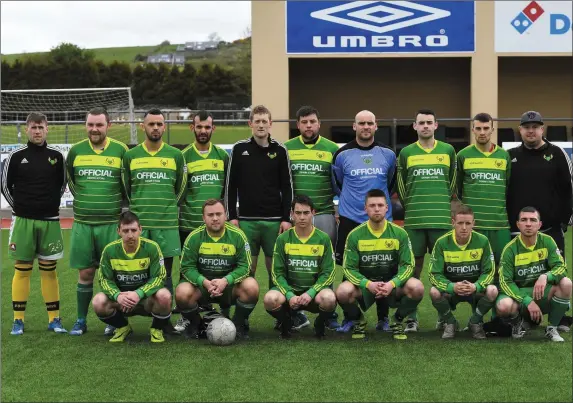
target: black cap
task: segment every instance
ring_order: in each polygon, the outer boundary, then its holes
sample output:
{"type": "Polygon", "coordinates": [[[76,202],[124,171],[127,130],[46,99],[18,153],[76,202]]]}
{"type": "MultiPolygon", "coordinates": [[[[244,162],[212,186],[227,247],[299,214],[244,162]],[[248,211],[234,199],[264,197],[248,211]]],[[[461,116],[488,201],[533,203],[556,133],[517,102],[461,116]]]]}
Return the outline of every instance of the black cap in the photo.
{"type": "Polygon", "coordinates": [[[521,117],[520,125],[526,124],[529,123],[538,123],[542,125],[543,125],[543,119],[540,113],[535,111],[529,111],[524,113],[521,117]]]}

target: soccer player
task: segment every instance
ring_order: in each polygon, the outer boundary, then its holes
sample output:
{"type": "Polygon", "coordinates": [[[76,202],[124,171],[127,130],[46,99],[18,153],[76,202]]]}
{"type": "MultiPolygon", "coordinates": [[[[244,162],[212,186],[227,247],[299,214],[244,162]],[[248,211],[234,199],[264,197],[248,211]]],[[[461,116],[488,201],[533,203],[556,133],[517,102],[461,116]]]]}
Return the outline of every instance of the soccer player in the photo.
{"type": "Polygon", "coordinates": [[[328,235],[313,225],[313,219],[316,211],[310,197],[303,195],[294,196],[292,204],[292,215],[294,226],[280,235],[277,239],[274,250],[272,272],[274,287],[267,292],[264,298],[265,309],[281,324],[281,338],[289,338],[292,326],[292,312],[302,309],[319,314],[314,323],[314,334],[320,338],[325,336],[326,322],[331,318],[336,306],[336,296],[330,287],[335,279],[335,266],[332,243],[328,235]]]}
{"type": "MultiPolygon", "coordinates": [[[[181,248],[178,221],[178,206],[185,197],[187,182],[187,168],[183,155],[180,150],[163,142],[162,137],[165,130],[164,116],[160,109],[151,109],[145,115],[141,125],[146,135],[144,142],[129,150],[125,155],[123,161],[123,180],[131,211],[138,215],[143,229],[143,236],[158,243],[165,259],[166,277],[165,285],[172,295],[173,288],[171,275],[173,262],[173,257],[181,255],[181,248]]],[[[169,322],[165,330],[167,334],[177,333],[169,322]]]]}
{"type": "MultiPolygon", "coordinates": [[[[191,232],[203,224],[202,210],[204,202],[209,198],[222,199],[224,191],[225,177],[228,165],[229,156],[226,151],[212,143],[211,139],[216,127],[211,113],[201,110],[194,115],[190,127],[195,137],[194,143],[185,148],[182,152],[187,166],[187,194],[180,208],[179,225],[179,234],[182,248],[186,239],[191,232]]],[[[176,330],[183,331],[189,323],[185,318],[181,317],[175,326],[176,330]]],[[[209,310],[213,307],[208,304],[204,310],[209,310]]]]}
{"type": "MultiPolygon", "coordinates": [[[[93,296],[93,281],[104,247],[111,242],[118,239],[117,223],[121,210],[123,190],[121,180],[121,165],[123,157],[128,149],[127,145],[106,136],[111,125],[108,112],[103,108],[93,108],[87,113],[85,125],[88,137],[71,147],[66,160],[66,166],[69,188],[74,198],[73,206],[74,214],[70,250],[70,267],[78,270],[77,299],[77,319],[69,335],[79,336],[87,332],[87,317],[89,305],[93,296]]],[[[108,327],[106,334],[112,333],[108,327]]]]}
{"type": "Polygon", "coordinates": [[[59,312],[60,306],[59,284],[56,270],[57,260],[63,258],[63,242],[59,219],[60,200],[65,190],[66,184],[65,162],[63,153],[47,144],[48,123],[45,115],[33,112],[28,115],[26,121],[26,132],[29,140],[26,145],[11,152],[5,161],[2,171],[2,193],[12,208],[12,220],[9,237],[9,255],[15,262],[15,270],[12,283],[12,299],[14,318],[11,335],[22,335],[24,331],[24,315],[30,291],[30,281],[34,260],[38,259],[41,281],[41,290],[48,313],[48,330],[58,333],[67,333],[61,322],[59,312]]]}
{"type": "MultiPolygon", "coordinates": [[[[356,133],[356,139],[342,147],[334,154],[332,166],[332,177],[335,193],[340,197],[338,206],[339,222],[336,246],[336,262],[342,265],[345,243],[348,235],[352,230],[366,221],[368,217],[364,209],[364,200],[368,191],[372,189],[382,189],[386,196],[386,200],[390,200],[390,191],[394,185],[396,173],[396,155],[389,147],[374,140],[374,134],[377,129],[376,117],[372,112],[365,110],[356,114],[353,128],[356,133]]],[[[376,327],[377,330],[389,331],[388,306],[386,299],[377,299],[377,305],[378,323],[376,327]]],[[[345,317],[338,332],[349,332],[352,328],[353,322],[348,319],[345,312],[345,317]]],[[[392,206],[388,205],[386,220],[392,221],[392,206]]]]}
{"type": "MultiPolygon", "coordinates": [[[[251,275],[255,276],[259,252],[262,247],[269,278],[269,289],[272,283],[270,272],[274,245],[278,235],[291,227],[290,218],[290,207],[293,195],[293,189],[288,152],[282,144],[271,138],[270,131],[272,124],[271,112],[263,104],[253,107],[249,117],[249,125],[252,130],[252,137],[234,144],[231,153],[226,181],[225,196],[225,203],[230,223],[240,228],[246,234],[252,253],[251,275]],[[237,197],[240,204],[237,212],[237,197]]],[[[310,322],[306,319],[299,326],[308,326],[310,322]]]]}
{"type": "Polygon", "coordinates": [[[247,238],[241,229],[226,222],[226,214],[224,204],[218,199],[208,199],[203,206],[203,214],[204,224],[191,233],[185,241],[181,263],[181,272],[182,278],[176,289],[176,302],[182,316],[190,322],[186,330],[186,335],[191,338],[196,337],[200,322],[199,303],[218,303],[220,307],[235,305],[233,321],[237,330],[237,339],[248,339],[248,329],[245,325],[258,300],[259,288],[257,281],[248,275],[251,262],[251,253],[247,238]]]}
{"type": "Polygon", "coordinates": [[[461,205],[452,216],[453,230],[448,232],[437,240],[433,249],[429,269],[429,278],[432,285],[430,292],[432,303],[438,312],[439,318],[438,330],[443,328],[442,339],[448,339],[453,338],[458,324],[453,312],[459,302],[467,302],[471,304],[473,313],[469,321],[469,328],[474,338],[479,339],[486,339],[483,327],[483,316],[493,307],[498,294],[497,286],[492,285],[495,271],[493,254],[487,237],[473,230],[475,224],[474,213],[469,206],[461,205]]]}
{"type": "Polygon", "coordinates": [[[388,199],[385,192],[379,189],[368,190],[365,200],[365,209],[369,218],[366,222],[352,230],[347,238],[344,254],[343,269],[346,280],[340,284],[336,291],[336,298],[351,320],[355,321],[352,338],[364,339],[367,323],[361,310],[366,312],[376,299],[386,298],[389,306],[397,309],[392,318],[390,326],[394,339],[403,340],[407,338],[402,322],[419,305],[424,293],[424,287],[421,281],[413,277],[413,255],[411,245],[406,231],[385,218],[388,210],[388,199]]]}
{"type": "MultiPolygon", "coordinates": [[[[297,125],[300,135],[284,143],[289,153],[293,183],[294,196],[308,195],[313,201],[316,212],[314,216],[313,225],[327,234],[334,246],[336,244],[337,226],[334,207],[334,193],[331,178],[331,171],[333,156],[339,148],[337,144],[325,138],[319,134],[320,126],[320,118],[318,110],[310,106],[303,106],[296,113],[297,125]]],[[[333,330],[339,327],[336,318],[336,312],[326,323],[327,327],[333,330]]]]}
{"type": "Polygon", "coordinates": [[[552,341],[559,342],[565,341],[559,334],[557,327],[565,313],[569,309],[572,287],[572,281],[566,277],[567,267],[559,249],[552,237],[541,232],[542,222],[538,210],[529,206],[521,209],[518,218],[517,226],[520,232],[503,250],[499,270],[499,278],[501,290],[496,302],[497,314],[503,318],[509,318],[512,328],[512,338],[522,338],[524,333],[522,329],[523,317],[528,315],[533,323],[540,323],[544,314],[548,314],[548,325],[545,332],[545,336],[552,341]]]}
{"type": "Polygon", "coordinates": [[[457,195],[461,202],[471,208],[475,215],[475,230],[486,236],[489,240],[493,250],[496,266],[499,262],[502,250],[511,239],[506,206],[506,193],[511,171],[511,162],[508,152],[491,141],[491,136],[494,130],[492,116],[486,113],[479,113],[473,118],[472,129],[475,139],[475,143],[461,150],[457,156],[457,195]]]}
{"type": "Polygon", "coordinates": [[[151,341],[155,343],[164,342],[163,330],[169,320],[171,313],[171,294],[164,286],[166,271],[162,254],[158,244],[142,236],[142,229],[138,216],[127,210],[120,215],[117,232],[121,238],[108,244],[103,250],[98,275],[99,284],[103,292],[96,294],[92,301],[93,309],[100,320],[115,329],[113,336],[108,340],[112,342],[122,342],[133,332],[126,316],[152,314],[153,320],[150,331],[151,341]]]}
{"type": "MultiPolygon", "coordinates": [[[[405,212],[404,227],[410,238],[415,259],[415,266],[414,277],[419,279],[423,268],[425,254],[432,252],[436,240],[451,229],[451,203],[452,197],[455,193],[456,181],[456,154],[454,148],[449,144],[436,140],[433,134],[438,126],[435,113],[427,109],[421,109],[416,114],[413,128],[417,131],[418,141],[405,147],[399,154],[397,166],[397,187],[400,200],[405,212]]],[[[415,332],[419,328],[416,311],[407,320],[405,332],[415,332]]]]}

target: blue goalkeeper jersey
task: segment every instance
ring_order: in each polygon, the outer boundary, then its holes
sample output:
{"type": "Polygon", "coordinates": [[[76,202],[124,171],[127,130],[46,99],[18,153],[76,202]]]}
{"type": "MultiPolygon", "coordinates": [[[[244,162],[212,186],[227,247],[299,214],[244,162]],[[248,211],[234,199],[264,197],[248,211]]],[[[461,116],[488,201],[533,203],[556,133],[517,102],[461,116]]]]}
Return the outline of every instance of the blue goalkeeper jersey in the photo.
{"type": "Polygon", "coordinates": [[[332,165],[332,175],[334,192],[339,196],[338,214],[357,223],[362,223],[369,219],[364,209],[366,193],[372,189],[380,189],[386,194],[388,205],[388,211],[385,218],[392,221],[392,208],[390,200],[390,191],[394,186],[396,171],[396,155],[391,149],[381,143],[375,142],[368,147],[362,147],[354,140],[342,147],[334,154],[332,165]]]}

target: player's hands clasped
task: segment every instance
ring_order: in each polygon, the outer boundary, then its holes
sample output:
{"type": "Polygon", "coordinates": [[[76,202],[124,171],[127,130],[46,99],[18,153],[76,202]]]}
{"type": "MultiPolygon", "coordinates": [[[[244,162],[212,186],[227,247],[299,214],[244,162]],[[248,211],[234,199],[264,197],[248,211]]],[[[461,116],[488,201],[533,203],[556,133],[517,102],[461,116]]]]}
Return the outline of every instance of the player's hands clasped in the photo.
{"type": "Polygon", "coordinates": [[[304,293],[298,297],[298,302],[299,306],[307,306],[312,300],[312,299],[309,294],[305,292],[306,293],[304,293]]]}
{"type": "Polygon", "coordinates": [[[376,297],[385,297],[389,296],[394,288],[394,286],[392,282],[380,282],[379,291],[376,297]]]}
{"type": "Polygon", "coordinates": [[[224,291],[228,284],[228,282],[226,278],[223,278],[219,279],[215,279],[211,280],[211,284],[213,287],[211,291],[210,290],[211,297],[218,297],[222,295],[224,291]]]}
{"type": "Polygon", "coordinates": [[[120,304],[122,312],[126,313],[131,311],[136,307],[140,300],[139,296],[136,292],[132,291],[126,292],[120,292],[117,298],[117,302],[120,304]]]}

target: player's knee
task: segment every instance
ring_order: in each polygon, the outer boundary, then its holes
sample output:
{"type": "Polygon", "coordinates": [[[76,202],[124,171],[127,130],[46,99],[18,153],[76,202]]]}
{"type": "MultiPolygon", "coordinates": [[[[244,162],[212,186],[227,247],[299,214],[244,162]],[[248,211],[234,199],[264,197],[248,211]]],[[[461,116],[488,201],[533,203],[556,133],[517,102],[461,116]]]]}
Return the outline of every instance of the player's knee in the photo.
{"type": "Polygon", "coordinates": [[[111,301],[109,299],[104,293],[100,292],[95,295],[92,300],[92,305],[94,310],[97,315],[101,315],[103,313],[108,310],[109,301],[111,301]]]}
{"type": "Polygon", "coordinates": [[[335,309],[336,305],[336,296],[334,292],[329,289],[325,289],[320,292],[320,305],[319,303],[320,308],[327,311],[331,311],[335,309]]]}
{"type": "Polygon", "coordinates": [[[274,310],[276,309],[286,301],[286,299],[281,293],[274,290],[270,290],[265,294],[263,302],[266,310],[274,310]]]}
{"type": "Polygon", "coordinates": [[[567,296],[570,296],[572,291],[572,280],[567,277],[565,277],[560,280],[559,284],[559,288],[560,288],[562,293],[567,296]]]}
{"type": "Polygon", "coordinates": [[[488,285],[486,288],[486,292],[485,294],[486,298],[490,301],[495,301],[498,295],[498,290],[496,286],[492,285],[488,285]]]}
{"type": "Polygon", "coordinates": [[[419,280],[415,278],[411,278],[407,281],[406,286],[406,292],[409,298],[416,299],[422,299],[424,292],[424,288],[423,283],[419,280]]]}
{"type": "Polygon", "coordinates": [[[193,295],[193,287],[190,283],[184,282],[185,283],[181,283],[176,287],[175,294],[175,299],[177,304],[180,305],[184,305],[188,303],[191,299],[193,295]]]}
{"type": "Polygon", "coordinates": [[[507,297],[502,299],[497,303],[496,307],[496,311],[498,315],[502,317],[506,317],[511,315],[513,310],[513,301],[511,298],[507,297]]]}
{"type": "Polygon", "coordinates": [[[347,303],[351,301],[354,295],[354,288],[355,288],[353,284],[347,281],[341,283],[336,290],[336,291],[335,295],[337,300],[342,303],[347,303]]]}
{"type": "Polygon", "coordinates": [[[85,269],[79,270],[79,280],[84,284],[91,284],[93,283],[96,271],[95,268],[89,268],[85,269]]]}
{"type": "Polygon", "coordinates": [[[248,277],[241,282],[241,288],[243,291],[245,295],[250,301],[257,300],[258,300],[259,294],[259,286],[256,280],[252,277],[248,277]]]}
{"type": "Polygon", "coordinates": [[[160,307],[164,307],[169,308],[171,304],[171,294],[167,288],[162,288],[155,293],[154,297],[156,304],[160,306],[160,307]]]}
{"type": "Polygon", "coordinates": [[[436,288],[432,286],[430,290],[430,296],[432,301],[434,302],[439,300],[443,298],[442,293],[436,288]]]}

